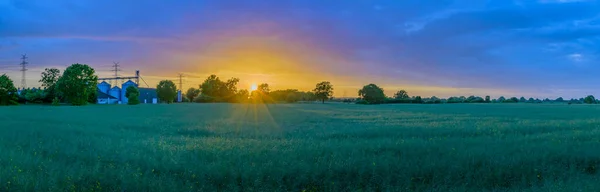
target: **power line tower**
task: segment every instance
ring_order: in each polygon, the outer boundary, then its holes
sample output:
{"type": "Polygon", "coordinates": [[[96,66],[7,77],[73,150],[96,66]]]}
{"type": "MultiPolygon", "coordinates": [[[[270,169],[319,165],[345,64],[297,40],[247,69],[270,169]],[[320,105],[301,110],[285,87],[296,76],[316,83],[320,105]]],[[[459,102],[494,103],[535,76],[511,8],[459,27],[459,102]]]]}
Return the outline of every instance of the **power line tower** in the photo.
{"type": "Polygon", "coordinates": [[[184,77],[183,73],[179,73],[178,75],[179,79],[179,88],[182,92],[183,90],[183,79],[182,78],[184,77]]]}
{"type": "MultiPolygon", "coordinates": [[[[114,77],[117,78],[119,77],[119,71],[121,71],[120,67],[119,62],[113,62],[113,66],[112,64],[113,69],[110,71],[114,72],[114,77]]],[[[119,82],[118,83],[118,79],[114,79],[114,85],[117,86],[117,85],[119,82]]]]}
{"type": "Polygon", "coordinates": [[[28,64],[27,59],[29,58],[25,55],[27,54],[23,54],[21,58],[22,62],[20,64],[21,68],[20,71],[22,72],[21,87],[23,89],[25,89],[27,87],[26,80],[26,72],[28,69],[26,68],[28,64]]]}

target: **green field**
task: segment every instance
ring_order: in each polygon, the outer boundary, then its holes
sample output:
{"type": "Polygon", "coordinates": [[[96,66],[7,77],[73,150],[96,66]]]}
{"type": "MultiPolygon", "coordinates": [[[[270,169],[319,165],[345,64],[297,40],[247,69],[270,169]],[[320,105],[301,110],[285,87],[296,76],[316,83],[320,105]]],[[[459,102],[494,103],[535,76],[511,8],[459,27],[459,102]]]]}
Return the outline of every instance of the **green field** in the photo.
{"type": "Polygon", "coordinates": [[[262,105],[240,104],[174,104],[176,105],[102,106],[96,105],[80,107],[18,106],[0,108],[0,191],[304,191],[567,191],[600,191],[600,105],[471,104],[413,105],[391,105],[369,106],[346,104],[296,104],[262,105]]]}

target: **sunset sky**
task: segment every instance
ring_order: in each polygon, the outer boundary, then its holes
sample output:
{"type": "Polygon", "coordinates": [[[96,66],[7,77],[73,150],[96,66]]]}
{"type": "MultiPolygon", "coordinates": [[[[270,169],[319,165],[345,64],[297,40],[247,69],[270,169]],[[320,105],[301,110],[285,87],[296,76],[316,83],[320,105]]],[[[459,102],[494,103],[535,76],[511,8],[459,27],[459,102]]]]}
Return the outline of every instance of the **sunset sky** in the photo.
{"type": "Polygon", "coordinates": [[[78,0],[0,0],[0,74],[7,73],[19,86],[21,77],[18,64],[20,55],[26,53],[29,57],[28,86],[39,86],[40,73],[44,68],[55,67],[62,69],[73,63],[85,63],[95,68],[100,77],[110,77],[112,61],[118,61],[122,66],[122,75],[132,75],[137,68],[145,80],[153,87],[162,79],[176,80],[178,73],[185,73],[184,89],[197,86],[210,74],[215,74],[223,79],[240,78],[239,89],[249,89],[253,83],[269,83],[272,90],[292,88],[309,91],[320,81],[330,81],[335,87],[335,96],[355,97],[359,88],[368,83],[374,83],[383,87],[389,96],[403,88],[413,95],[446,97],[458,95],[548,97],[580,98],[590,94],[600,96],[600,65],[599,61],[600,29],[600,2],[593,0],[354,0],[183,0],[176,1],[160,0],[133,1],[129,0],[82,1],[78,0]]]}

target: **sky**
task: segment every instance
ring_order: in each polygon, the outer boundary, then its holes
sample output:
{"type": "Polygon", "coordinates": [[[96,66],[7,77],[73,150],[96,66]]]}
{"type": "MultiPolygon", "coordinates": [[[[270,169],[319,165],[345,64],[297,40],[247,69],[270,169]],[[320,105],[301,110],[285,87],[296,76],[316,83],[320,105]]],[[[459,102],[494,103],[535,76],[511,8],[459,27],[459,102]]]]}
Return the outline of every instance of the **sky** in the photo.
{"type": "Polygon", "coordinates": [[[165,0],[148,0],[144,1],[122,0],[87,1],[73,0],[0,0],[0,74],[7,73],[19,87],[21,76],[18,65],[21,54],[28,54],[27,86],[39,86],[40,73],[45,68],[55,67],[61,70],[74,63],[83,63],[93,66],[100,77],[112,77],[111,66],[115,61],[120,63],[123,76],[133,75],[137,69],[150,87],[155,87],[158,81],[165,79],[178,81],[177,74],[184,73],[183,88],[196,87],[210,74],[217,74],[221,79],[240,78],[239,89],[249,89],[252,84],[268,83],[272,89],[289,89],[310,90],[320,81],[330,81],[334,86],[334,95],[338,97],[356,97],[358,89],[372,82],[383,88],[388,96],[403,88],[411,95],[446,97],[464,95],[551,98],[579,98],[588,95],[600,95],[600,68],[598,64],[600,39],[600,2],[592,0],[312,0],[180,0],[176,2],[165,0]]]}

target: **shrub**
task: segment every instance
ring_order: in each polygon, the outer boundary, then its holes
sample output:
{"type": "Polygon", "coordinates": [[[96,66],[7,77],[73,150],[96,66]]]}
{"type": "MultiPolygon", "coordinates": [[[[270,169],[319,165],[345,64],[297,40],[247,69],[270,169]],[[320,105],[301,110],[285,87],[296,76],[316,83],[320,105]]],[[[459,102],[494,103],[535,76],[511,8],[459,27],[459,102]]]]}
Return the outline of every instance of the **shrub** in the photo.
{"type": "Polygon", "coordinates": [[[198,103],[207,103],[214,102],[214,98],[213,97],[201,94],[202,95],[200,95],[195,98],[194,98],[193,102],[198,103]]]}
{"type": "Polygon", "coordinates": [[[60,104],[60,99],[59,101],[58,97],[55,97],[52,101],[52,105],[55,106],[59,106],[60,104]]]}
{"type": "Polygon", "coordinates": [[[357,104],[361,104],[366,105],[370,104],[368,101],[364,100],[359,100],[355,103],[357,104]]]}

